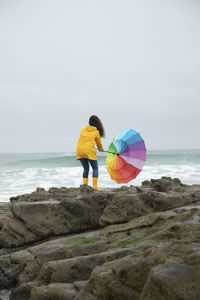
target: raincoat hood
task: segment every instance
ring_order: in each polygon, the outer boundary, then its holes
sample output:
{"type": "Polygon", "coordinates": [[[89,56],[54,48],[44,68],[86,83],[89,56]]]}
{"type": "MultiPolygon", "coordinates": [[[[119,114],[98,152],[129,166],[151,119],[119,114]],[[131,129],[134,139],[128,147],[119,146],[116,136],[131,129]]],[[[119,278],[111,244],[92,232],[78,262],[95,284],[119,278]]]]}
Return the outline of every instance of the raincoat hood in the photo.
{"type": "Polygon", "coordinates": [[[93,126],[86,126],[85,129],[87,131],[92,132],[97,130],[97,128],[93,126]]]}

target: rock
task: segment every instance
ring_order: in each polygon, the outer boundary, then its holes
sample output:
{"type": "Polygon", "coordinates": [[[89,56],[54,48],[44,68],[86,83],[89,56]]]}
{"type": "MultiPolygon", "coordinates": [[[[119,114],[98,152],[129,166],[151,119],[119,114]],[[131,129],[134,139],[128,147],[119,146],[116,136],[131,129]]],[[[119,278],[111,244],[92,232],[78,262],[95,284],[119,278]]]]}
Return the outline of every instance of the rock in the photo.
{"type": "Polygon", "coordinates": [[[118,223],[125,223],[135,218],[146,215],[152,212],[156,212],[182,206],[190,203],[194,203],[200,201],[200,189],[196,186],[192,188],[184,185],[177,179],[173,180],[169,178],[164,177],[159,180],[153,180],[148,184],[148,188],[145,188],[146,184],[139,189],[131,187],[123,187],[118,190],[112,190],[104,192],[95,191],[91,187],[83,186],[79,189],[56,188],[52,188],[46,191],[40,188],[34,193],[18,196],[11,203],[11,210],[14,217],[4,224],[0,232],[0,245],[3,247],[15,247],[44,239],[49,237],[78,232],[82,232],[86,230],[99,228],[118,223]],[[176,187],[181,187],[180,191],[175,191],[176,187]],[[163,187],[158,191],[157,185],[163,187]],[[170,191],[166,192],[167,188],[170,191]]]}
{"type": "Polygon", "coordinates": [[[200,276],[199,269],[195,269],[195,267],[189,266],[184,264],[180,264],[175,262],[169,262],[169,263],[154,267],[151,271],[141,296],[139,300],[188,300],[190,299],[195,300],[199,300],[200,290],[200,276]]]}
{"type": "Polygon", "coordinates": [[[9,222],[11,215],[11,213],[9,203],[0,203],[0,229],[1,231],[4,225],[5,227],[5,223],[6,225],[8,221],[9,222]]]}
{"type": "Polygon", "coordinates": [[[37,187],[36,190],[38,192],[45,192],[45,189],[43,188],[37,187]]]}
{"type": "Polygon", "coordinates": [[[14,218],[10,218],[6,223],[5,222],[0,233],[0,246],[5,247],[15,247],[19,246],[35,241],[39,240],[41,238],[35,233],[34,233],[25,226],[24,222],[23,222],[18,219],[14,218]]]}
{"type": "Polygon", "coordinates": [[[92,272],[90,279],[84,288],[78,296],[74,299],[90,299],[90,297],[94,296],[98,299],[133,299],[138,300],[141,292],[148,276],[150,270],[154,263],[150,258],[135,258],[135,255],[128,255],[127,257],[121,258],[97,267],[92,272]]]}
{"type": "Polygon", "coordinates": [[[21,286],[17,288],[12,292],[9,300],[29,300],[30,298],[30,294],[32,287],[31,288],[27,286],[25,287],[26,286],[21,286]]]}
{"type": "Polygon", "coordinates": [[[21,284],[26,280],[22,278],[25,277],[27,282],[28,281],[34,279],[35,279],[36,274],[38,271],[38,266],[36,262],[34,265],[34,260],[32,255],[26,250],[22,250],[24,251],[20,251],[13,254],[5,255],[0,257],[0,269],[2,272],[0,279],[1,277],[1,284],[0,286],[4,288],[8,288],[13,286],[17,284],[17,280],[19,284],[21,284]]]}
{"type": "Polygon", "coordinates": [[[92,237],[92,233],[84,236],[77,235],[73,237],[62,238],[50,241],[44,242],[39,245],[15,252],[6,255],[0,256],[0,270],[3,270],[0,273],[0,278],[1,286],[5,288],[12,286],[17,282],[19,286],[26,282],[31,281],[36,279],[42,267],[46,262],[51,261],[61,260],[67,258],[71,258],[82,255],[87,255],[105,251],[110,248],[112,248],[112,244],[107,241],[98,241],[98,239],[92,237]]]}
{"type": "Polygon", "coordinates": [[[56,200],[50,199],[48,201],[26,202],[23,201],[12,203],[12,212],[15,218],[22,220],[27,229],[34,233],[38,237],[44,237],[54,233],[55,234],[60,234],[64,226],[61,220],[62,215],[58,213],[59,206],[60,202],[56,200]],[[59,224],[55,227],[55,224],[59,224]]]}
{"type": "MultiPolygon", "coordinates": [[[[66,257],[71,258],[79,256],[83,256],[90,255],[98,253],[104,252],[109,249],[113,247],[112,246],[109,242],[109,240],[107,241],[101,241],[94,242],[87,244],[78,245],[74,246],[70,246],[66,251],[66,257]]],[[[80,239],[78,238],[77,238],[78,240],[80,239]]],[[[95,241],[95,239],[93,240],[95,241]]],[[[81,237],[80,238],[81,240],[81,237]]],[[[87,241],[87,238],[86,239],[87,241]]]]}
{"type": "Polygon", "coordinates": [[[28,282],[30,283],[23,284],[15,289],[16,290],[13,290],[9,299],[10,300],[30,300],[30,297],[32,289],[37,286],[37,282],[28,282]]]}
{"type": "Polygon", "coordinates": [[[185,189],[183,188],[187,186],[185,184],[184,186],[178,178],[172,179],[173,178],[163,176],[161,179],[151,179],[150,181],[146,180],[147,181],[142,182],[142,187],[145,187],[152,188],[157,191],[160,192],[166,192],[173,191],[173,190],[181,192],[185,190],[185,189]]]}
{"type": "Polygon", "coordinates": [[[195,193],[187,192],[179,193],[172,191],[171,193],[152,191],[146,191],[144,192],[139,194],[140,199],[144,202],[145,207],[149,207],[152,211],[162,211],[167,210],[181,206],[187,205],[190,203],[194,203],[199,201],[200,197],[200,191],[196,191],[195,193]]]}
{"type": "Polygon", "coordinates": [[[52,261],[44,264],[42,268],[39,276],[39,280],[45,283],[45,284],[58,282],[63,283],[71,283],[75,281],[82,280],[84,281],[88,279],[93,269],[98,265],[104,264],[105,262],[113,260],[120,257],[124,257],[134,251],[131,249],[116,249],[118,250],[100,253],[87,256],[79,256],[74,258],[56,261],[52,261]]]}
{"type": "Polygon", "coordinates": [[[185,256],[183,260],[185,264],[193,266],[198,265],[200,266],[200,247],[196,248],[198,249],[194,249],[194,251],[189,254],[185,256]]]}
{"type": "Polygon", "coordinates": [[[29,299],[32,300],[45,300],[49,299],[64,300],[72,300],[76,296],[77,292],[74,288],[73,284],[55,283],[54,283],[47,286],[42,286],[33,288],[31,291],[31,295],[29,299]]]}
{"type": "Polygon", "coordinates": [[[111,224],[122,223],[126,222],[134,218],[136,218],[148,213],[149,210],[144,206],[142,201],[139,199],[137,194],[130,195],[124,194],[122,195],[124,196],[118,195],[113,195],[111,194],[103,212],[100,218],[99,223],[101,226],[106,226],[111,224]]]}
{"type": "Polygon", "coordinates": [[[95,228],[99,227],[99,220],[104,208],[105,200],[102,195],[95,197],[93,193],[92,197],[79,200],[76,199],[72,200],[71,199],[59,201],[53,199],[46,201],[38,201],[34,202],[28,201],[16,201],[12,202],[12,211],[14,218],[11,218],[8,225],[3,227],[0,233],[0,245],[7,247],[19,246],[32,241],[37,241],[50,236],[57,236],[61,234],[84,231],[91,228],[95,228]]]}
{"type": "MultiPolygon", "coordinates": [[[[0,288],[15,288],[11,295],[11,300],[60,299],[86,300],[129,299],[158,299],[195,300],[198,291],[200,256],[200,186],[183,185],[178,179],[164,178],[145,182],[141,187],[125,186],[118,189],[107,189],[103,191],[96,191],[87,185],[79,188],[52,188],[47,191],[39,187],[35,192],[14,197],[10,205],[11,209],[7,214],[2,213],[2,224],[0,231],[0,288]],[[161,286],[161,291],[158,298],[153,298],[161,286]],[[191,280],[187,281],[187,275],[193,272],[195,277],[190,276],[191,280]],[[178,283],[178,290],[173,284],[172,280],[178,283]]],[[[1,220],[1,206],[0,208],[0,222],[1,220]]]]}
{"type": "Polygon", "coordinates": [[[4,214],[0,213],[0,229],[1,231],[4,225],[5,227],[5,223],[6,224],[9,222],[10,218],[4,214]]]}

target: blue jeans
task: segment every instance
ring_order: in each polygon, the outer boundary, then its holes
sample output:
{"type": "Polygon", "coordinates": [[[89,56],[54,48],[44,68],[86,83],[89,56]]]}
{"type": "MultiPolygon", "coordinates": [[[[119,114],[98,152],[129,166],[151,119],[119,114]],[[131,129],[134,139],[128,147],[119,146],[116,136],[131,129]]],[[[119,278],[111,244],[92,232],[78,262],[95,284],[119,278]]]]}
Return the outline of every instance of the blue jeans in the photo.
{"type": "Polygon", "coordinates": [[[99,178],[98,177],[98,165],[97,160],[92,160],[85,158],[81,158],[80,161],[82,165],[84,170],[83,172],[83,176],[84,178],[88,178],[89,170],[89,163],[92,167],[93,171],[93,177],[99,178]]]}

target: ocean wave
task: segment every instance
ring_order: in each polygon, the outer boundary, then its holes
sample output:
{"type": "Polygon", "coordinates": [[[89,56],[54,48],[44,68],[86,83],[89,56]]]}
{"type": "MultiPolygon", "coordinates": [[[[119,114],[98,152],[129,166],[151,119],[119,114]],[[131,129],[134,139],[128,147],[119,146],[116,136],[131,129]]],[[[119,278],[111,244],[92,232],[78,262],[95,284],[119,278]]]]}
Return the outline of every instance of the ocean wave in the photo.
{"type": "MultiPolygon", "coordinates": [[[[73,167],[80,166],[80,162],[76,160],[76,156],[74,155],[68,155],[65,154],[58,156],[42,157],[34,155],[33,157],[27,155],[20,157],[19,157],[15,160],[2,160],[1,158],[1,169],[2,167],[7,168],[5,167],[11,168],[9,167],[18,168],[26,168],[33,167],[31,168],[38,167],[62,167],[64,166],[69,167],[73,167]]],[[[98,160],[99,164],[100,165],[101,165],[105,164],[106,160],[106,156],[99,156],[98,160]]]]}
{"type": "MultiPolygon", "coordinates": [[[[0,183],[0,201],[8,201],[10,197],[19,194],[28,193],[33,191],[38,187],[42,187],[47,190],[51,187],[79,187],[82,183],[82,168],[80,165],[77,167],[68,167],[46,168],[28,168],[16,170],[10,169],[0,171],[0,176],[2,179],[0,183]]],[[[145,165],[143,169],[135,179],[127,184],[128,186],[133,185],[139,186],[143,181],[153,179],[161,178],[162,176],[166,176],[174,178],[179,178],[184,184],[199,184],[200,172],[200,164],[198,165],[163,165],[155,166],[145,165]]],[[[99,186],[103,188],[108,187],[118,187],[122,186],[113,181],[108,174],[106,166],[99,166],[99,186]]],[[[92,185],[92,171],[90,168],[89,180],[89,184],[92,185]]]]}
{"type": "MultiPolygon", "coordinates": [[[[0,168],[19,168],[50,167],[76,167],[80,166],[80,162],[76,160],[76,157],[74,153],[50,153],[48,154],[25,154],[9,156],[9,155],[6,156],[0,155],[0,168]]],[[[194,165],[200,163],[200,150],[180,151],[173,151],[151,151],[147,152],[146,165],[185,165],[189,164],[190,165],[194,165]]],[[[98,162],[100,166],[106,165],[106,153],[98,153],[98,162]]]]}
{"type": "MultiPolygon", "coordinates": [[[[47,189],[53,186],[58,187],[66,186],[69,187],[78,187],[82,182],[82,167],[79,161],[77,161],[75,155],[71,153],[66,154],[64,153],[44,153],[40,154],[0,154],[0,201],[8,201],[10,196],[31,192],[38,187],[43,187],[47,189]]],[[[142,171],[139,174],[135,180],[131,181],[128,185],[141,185],[142,181],[159,178],[163,176],[168,176],[174,178],[179,178],[183,183],[194,184],[200,184],[199,180],[200,176],[200,151],[191,151],[155,151],[147,153],[147,160],[142,171]]],[[[107,171],[106,162],[106,156],[104,153],[98,156],[99,170],[99,186],[103,187],[117,187],[122,186],[112,181],[107,171]]],[[[91,170],[90,172],[90,185],[91,181],[91,170]]]]}

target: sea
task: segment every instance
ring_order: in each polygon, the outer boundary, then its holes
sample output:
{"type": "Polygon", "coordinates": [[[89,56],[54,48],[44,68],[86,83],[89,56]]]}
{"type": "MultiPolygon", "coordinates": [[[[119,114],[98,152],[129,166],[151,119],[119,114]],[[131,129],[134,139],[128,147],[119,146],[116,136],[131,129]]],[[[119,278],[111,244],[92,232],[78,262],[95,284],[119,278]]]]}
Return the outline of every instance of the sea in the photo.
{"type": "MultiPolygon", "coordinates": [[[[13,154],[0,154],[0,202],[9,202],[9,197],[32,192],[38,187],[43,187],[46,191],[51,187],[79,187],[82,183],[82,167],[79,161],[76,160],[75,153],[19,153],[13,154]]],[[[127,184],[128,185],[140,186],[143,181],[147,180],[160,178],[163,176],[174,178],[179,178],[184,184],[200,184],[200,150],[153,150],[147,152],[147,158],[143,169],[136,178],[127,184]]],[[[118,184],[111,179],[107,171],[106,162],[106,154],[101,153],[98,155],[99,173],[99,187],[103,189],[108,188],[115,188],[123,185],[118,184]]],[[[92,182],[92,173],[90,169],[89,186],[92,182]]]]}

